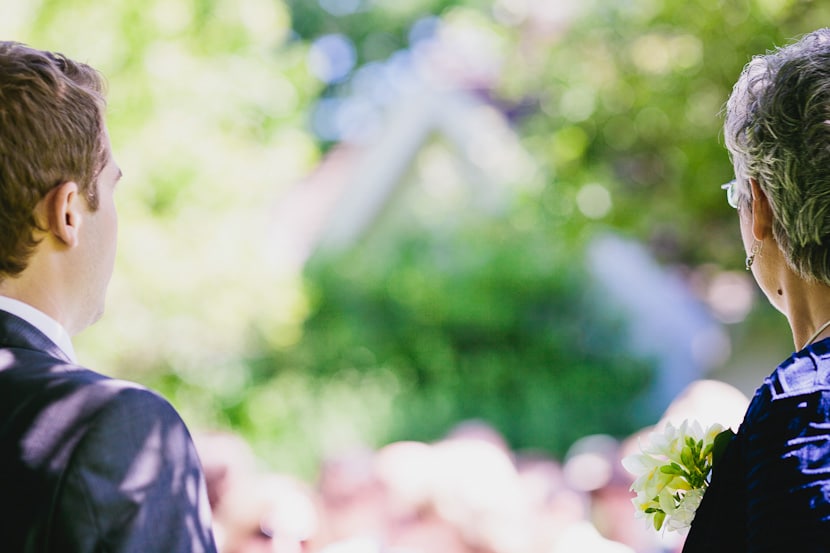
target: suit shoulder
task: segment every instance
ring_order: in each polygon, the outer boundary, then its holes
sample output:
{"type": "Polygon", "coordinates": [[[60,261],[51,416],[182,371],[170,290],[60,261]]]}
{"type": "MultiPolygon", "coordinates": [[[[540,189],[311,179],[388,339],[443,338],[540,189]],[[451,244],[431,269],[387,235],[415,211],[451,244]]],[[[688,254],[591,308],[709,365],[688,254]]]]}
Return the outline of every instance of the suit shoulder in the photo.
{"type": "Polygon", "coordinates": [[[137,383],[110,377],[78,364],[73,364],[53,357],[44,352],[28,350],[20,351],[0,350],[0,387],[16,394],[23,391],[50,390],[52,396],[76,393],[83,393],[108,397],[117,395],[136,401],[166,403],[165,399],[155,392],[137,383]]]}
{"type": "Polygon", "coordinates": [[[169,401],[157,392],[139,384],[130,381],[108,378],[92,380],[89,385],[90,389],[86,395],[105,400],[100,403],[100,416],[121,416],[134,419],[180,421],[178,413],[169,401]]]}

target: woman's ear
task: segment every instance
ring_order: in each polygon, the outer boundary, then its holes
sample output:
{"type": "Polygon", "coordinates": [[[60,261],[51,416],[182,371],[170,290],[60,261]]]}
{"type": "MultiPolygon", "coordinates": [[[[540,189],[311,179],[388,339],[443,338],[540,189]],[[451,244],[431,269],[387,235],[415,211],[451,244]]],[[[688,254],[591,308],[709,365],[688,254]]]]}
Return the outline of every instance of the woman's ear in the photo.
{"type": "Polygon", "coordinates": [[[752,208],[751,212],[753,237],[758,241],[762,241],[772,233],[773,215],[767,196],[758,183],[756,179],[750,178],[749,180],[752,196],[751,200],[752,208]]]}
{"type": "Polygon", "coordinates": [[[68,181],[51,190],[43,200],[43,206],[48,231],[67,246],[71,248],[77,245],[79,238],[79,232],[82,216],[80,209],[80,202],[84,201],[79,192],[77,184],[72,181],[68,181]]]}

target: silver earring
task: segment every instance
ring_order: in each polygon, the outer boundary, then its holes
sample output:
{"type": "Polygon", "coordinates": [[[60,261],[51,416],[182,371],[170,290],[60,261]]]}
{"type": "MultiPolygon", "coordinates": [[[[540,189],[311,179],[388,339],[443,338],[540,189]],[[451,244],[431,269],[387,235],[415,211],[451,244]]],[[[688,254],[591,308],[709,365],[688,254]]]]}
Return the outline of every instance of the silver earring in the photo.
{"type": "Polygon", "coordinates": [[[755,240],[750,251],[750,256],[746,257],[745,264],[746,270],[750,271],[753,264],[754,264],[756,257],[761,251],[761,243],[755,240]]]}

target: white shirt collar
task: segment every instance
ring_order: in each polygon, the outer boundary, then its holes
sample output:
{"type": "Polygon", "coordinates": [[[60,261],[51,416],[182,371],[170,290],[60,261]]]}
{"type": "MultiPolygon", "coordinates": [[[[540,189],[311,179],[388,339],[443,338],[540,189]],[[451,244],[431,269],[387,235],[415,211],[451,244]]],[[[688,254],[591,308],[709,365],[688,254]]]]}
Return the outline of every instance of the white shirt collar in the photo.
{"type": "Polygon", "coordinates": [[[62,325],[41,311],[23,302],[4,296],[0,296],[0,309],[23,319],[35,327],[45,335],[61,349],[73,363],[77,363],[75,352],[70,337],[62,325]]]}

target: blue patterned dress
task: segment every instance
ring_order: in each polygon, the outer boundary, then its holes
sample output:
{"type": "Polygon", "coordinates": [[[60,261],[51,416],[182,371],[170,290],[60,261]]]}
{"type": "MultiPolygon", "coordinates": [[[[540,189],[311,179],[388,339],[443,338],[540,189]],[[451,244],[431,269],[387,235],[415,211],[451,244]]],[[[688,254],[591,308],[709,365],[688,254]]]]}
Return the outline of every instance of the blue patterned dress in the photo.
{"type": "Polygon", "coordinates": [[[756,392],[739,429],[713,471],[710,485],[699,508],[683,549],[684,553],[747,552],[794,553],[830,552],[830,339],[825,339],[796,353],[776,369],[756,392]]]}

